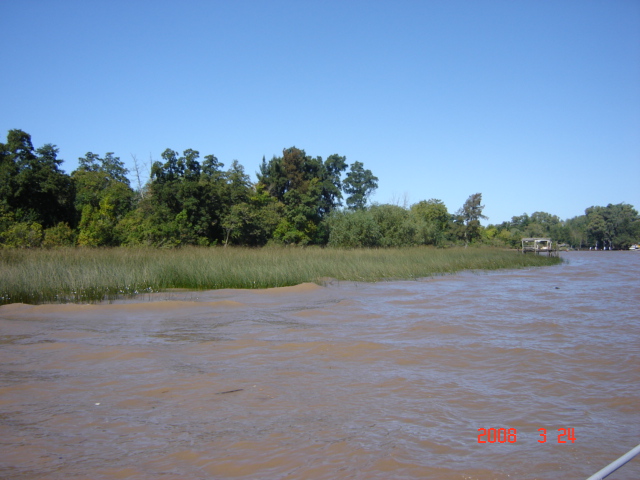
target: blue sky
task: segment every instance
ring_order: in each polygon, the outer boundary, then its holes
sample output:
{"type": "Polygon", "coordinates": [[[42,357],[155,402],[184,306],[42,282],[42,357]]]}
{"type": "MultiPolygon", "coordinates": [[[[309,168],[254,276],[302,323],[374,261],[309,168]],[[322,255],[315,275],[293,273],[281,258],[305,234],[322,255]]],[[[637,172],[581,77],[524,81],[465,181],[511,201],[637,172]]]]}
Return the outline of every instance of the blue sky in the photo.
{"type": "Polygon", "coordinates": [[[236,158],[253,178],[263,156],[281,155],[283,148],[295,146],[314,156],[345,155],[349,163],[360,161],[380,179],[373,202],[409,204],[428,198],[441,199],[452,213],[473,193],[482,192],[488,223],[499,223],[526,212],[545,211],[565,219],[581,214],[591,205],[626,202],[640,209],[640,2],[633,0],[334,1],[330,0],[128,1],[4,0],[0,2],[0,19],[3,72],[0,76],[0,135],[3,140],[8,130],[17,127],[31,134],[34,145],[57,144],[65,171],[71,172],[85,152],[113,152],[131,167],[133,154],[142,162],[157,160],[167,147],[181,152],[190,147],[205,155],[214,154],[227,166],[236,158]]]}

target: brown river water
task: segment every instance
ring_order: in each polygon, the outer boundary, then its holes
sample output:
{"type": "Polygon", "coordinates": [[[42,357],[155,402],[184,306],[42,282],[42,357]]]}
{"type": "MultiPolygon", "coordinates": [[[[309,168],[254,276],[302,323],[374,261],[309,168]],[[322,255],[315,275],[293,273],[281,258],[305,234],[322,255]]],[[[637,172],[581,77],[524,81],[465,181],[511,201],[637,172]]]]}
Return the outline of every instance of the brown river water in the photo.
{"type": "MultiPolygon", "coordinates": [[[[373,284],[341,282],[264,290],[174,291],[97,305],[8,305],[0,307],[0,479],[442,479],[446,480],[525,479],[584,479],[640,443],[640,252],[569,252],[561,266],[443,276],[416,281],[381,282],[373,284]]],[[[640,458],[635,459],[608,478],[620,480],[640,479],[640,458]]]]}

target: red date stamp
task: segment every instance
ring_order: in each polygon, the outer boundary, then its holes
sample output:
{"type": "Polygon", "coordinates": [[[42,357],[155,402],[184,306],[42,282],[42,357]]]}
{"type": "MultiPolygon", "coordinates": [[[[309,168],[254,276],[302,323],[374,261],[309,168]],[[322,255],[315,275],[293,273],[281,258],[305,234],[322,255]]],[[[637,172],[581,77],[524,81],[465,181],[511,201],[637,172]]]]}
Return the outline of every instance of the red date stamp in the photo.
{"type": "MultiPolygon", "coordinates": [[[[478,443],[516,443],[517,439],[517,429],[513,428],[478,428],[478,443]]],[[[558,428],[557,442],[560,443],[574,443],[576,439],[574,428],[558,428]]],[[[547,429],[543,428],[538,428],[539,436],[538,443],[545,443],[547,440],[547,429]]]]}

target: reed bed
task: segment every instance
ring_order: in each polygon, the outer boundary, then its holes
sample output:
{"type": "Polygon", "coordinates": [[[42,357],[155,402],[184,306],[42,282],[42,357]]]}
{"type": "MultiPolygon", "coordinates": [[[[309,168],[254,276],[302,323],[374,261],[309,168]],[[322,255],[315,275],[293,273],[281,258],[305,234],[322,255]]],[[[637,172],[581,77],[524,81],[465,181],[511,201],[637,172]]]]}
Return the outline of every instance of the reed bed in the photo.
{"type": "Polygon", "coordinates": [[[17,303],[88,303],[178,288],[196,290],[230,288],[248,289],[289,286],[307,282],[322,283],[324,279],[371,282],[395,279],[411,279],[454,273],[463,270],[485,270],[552,265],[562,261],[556,258],[523,254],[496,248],[462,248],[440,249],[424,247],[389,249],[271,248],[254,249],[244,248],[202,248],[192,247],[170,250],[119,248],[101,249],[88,249],[76,248],[49,250],[0,249],[0,304],[17,303]]]}

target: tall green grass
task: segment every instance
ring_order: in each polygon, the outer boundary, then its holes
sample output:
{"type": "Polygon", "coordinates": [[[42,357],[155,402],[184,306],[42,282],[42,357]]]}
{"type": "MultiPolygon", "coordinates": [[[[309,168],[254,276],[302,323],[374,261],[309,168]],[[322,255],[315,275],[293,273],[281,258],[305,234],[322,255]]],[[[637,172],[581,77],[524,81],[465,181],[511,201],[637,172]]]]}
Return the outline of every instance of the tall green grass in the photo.
{"type": "Polygon", "coordinates": [[[20,302],[26,303],[93,302],[174,288],[194,289],[259,288],[289,286],[307,282],[321,283],[324,278],[369,282],[393,279],[410,279],[457,272],[463,270],[479,270],[554,265],[562,260],[545,256],[525,255],[516,252],[492,248],[466,248],[439,249],[424,247],[393,249],[370,249],[348,250],[324,248],[202,248],[193,247],[170,250],[117,248],[107,249],[86,249],[76,248],[49,250],[0,249],[0,304],[20,302]]]}

